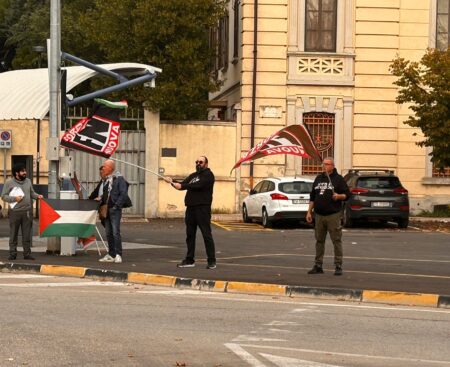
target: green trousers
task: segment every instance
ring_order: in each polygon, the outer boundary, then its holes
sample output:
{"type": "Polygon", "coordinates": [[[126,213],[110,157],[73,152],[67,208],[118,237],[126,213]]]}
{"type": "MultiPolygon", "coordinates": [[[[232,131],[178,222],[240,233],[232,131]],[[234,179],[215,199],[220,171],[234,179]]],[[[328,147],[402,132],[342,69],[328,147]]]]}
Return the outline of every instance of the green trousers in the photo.
{"type": "Polygon", "coordinates": [[[342,237],[341,212],[330,215],[324,216],[315,213],[315,227],[316,249],[315,264],[322,267],[325,250],[326,233],[329,233],[332,242],[334,246],[334,261],[335,265],[342,265],[343,257],[342,237]]]}

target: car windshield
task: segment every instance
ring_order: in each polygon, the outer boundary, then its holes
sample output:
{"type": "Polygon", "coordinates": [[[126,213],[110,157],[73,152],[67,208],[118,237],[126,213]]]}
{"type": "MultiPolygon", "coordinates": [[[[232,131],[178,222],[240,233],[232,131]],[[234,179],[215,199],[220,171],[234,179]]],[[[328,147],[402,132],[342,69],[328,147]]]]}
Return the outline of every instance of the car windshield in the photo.
{"type": "Polygon", "coordinates": [[[398,177],[360,177],[357,182],[357,188],[378,189],[392,189],[396,188],[401,187],[400,181],[399,181],[398,177]]]}
{"type": "Polygon", "coordinates": [[[289,194],[303,194],[310,193],[312,188],[312,183],[308,182],[287,182],[283,183],[279,183],[279,191],[289,194]]]}

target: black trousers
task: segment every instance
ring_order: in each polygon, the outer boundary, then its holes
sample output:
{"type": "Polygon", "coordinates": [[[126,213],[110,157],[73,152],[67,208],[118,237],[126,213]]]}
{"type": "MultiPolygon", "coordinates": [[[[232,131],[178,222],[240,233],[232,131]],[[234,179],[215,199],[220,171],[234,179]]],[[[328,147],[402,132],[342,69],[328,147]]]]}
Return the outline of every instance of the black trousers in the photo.
{"type": "Polygon", "coordinates": [[[203,237],[208,261],[210,263],[216,263],[215,252],[215,246],[211,231],[211,206],[187,206],[185,215],[187,251],[186,260],[190,262],[195,262],[195,247],[197,227],[199,227],[203,237]]]}
{"type": "Polygon", "coordinates": [[[9,210],[9,222],[10,228],[9,237],[9,251],[10,255],[15,256],[17,255],[18,235],[19,229],[21,229],[22,237],[23,254],[25,257],[31,255],[31,247],[32,225],[32,212],[27,210],[19,211],[9,210]]]}

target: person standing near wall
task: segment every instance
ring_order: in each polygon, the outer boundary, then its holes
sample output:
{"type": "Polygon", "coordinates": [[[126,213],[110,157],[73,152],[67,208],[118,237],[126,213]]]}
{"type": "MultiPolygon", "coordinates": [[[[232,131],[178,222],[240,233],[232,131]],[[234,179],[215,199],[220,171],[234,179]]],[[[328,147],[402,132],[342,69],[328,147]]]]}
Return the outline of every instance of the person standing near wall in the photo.
{"type": "Polygon", "coordinates": [[[310,201],[308,211],[306,217],[307,222],[312,223],[312,211],[314,208],[316,248],[315,264],[308,274],[321,274],[324,272],[322,267],[325,250],[325,241],[328,232],[334,246],[334,251],[335,275],[339,276],[343,274],[342,267],[343,258],[342,237],[342,226],[341,222],[342,210],[342,202],[348,199],[350,195],[349,189],[345,181],[342,176],[338,174],[334,164],[334,159],[330,157],[323,159],[323,172],[315,178],[310,196],[310,201]]]}
{"type": "Polygon", "coordinates": [[[6,181],[1,194],[2,199],[9,204],[9,224],[10,228],[9,237],[9,255],[8,260],[15,260],[17,256],[17,251],[18,233],[20,227],[23,235],[22,236],[23,256],[25,260],[35,260],[31,255],[31,241],[32,235],[33,213],[32,200],[43,199],[43,195],[38,195],[34,190],[30,179],[27,178],[27,172],[24,164],[16,164],[12,170],[12,178],[6,181]]]}
{"type": "Polygon", "coordinates": [[[121,237],[120,224],[122,216],[122,208],[130,205],[126,203],[129,201],[128,192],[128,183],[120,173],[115,170],[115,162],[112,160],[106,160],[100,168],[100,172],[101,180],[94,191],[90,194],[89,199],[97,199],[102,204],[107,205],[107,213],[106,218],[102,219],[102,224],[104,225],[109,249],[108,254],[99,260],[101,262],[122,263],[122,241],[121,237]]]}
{"type": "Polygon", "coordinates": [[[208,167],[208,160],[206,156],[201,156],[195,161],[196,167],[196,171],[192,173],[180,183],[174,181],[169,177],[164,177],[165,181],[169,183],[177,190],[187,190],[185,198],[186,211],[185,214],[187,254],[184,260],[177,265],[180,268],[195,266],[195,246],[197,226],[199,227],[204,240],[207,257],[207,269],[216,269],[215,245],[211,231],[211,208],[215,178],[213,173],[208,167]]]}

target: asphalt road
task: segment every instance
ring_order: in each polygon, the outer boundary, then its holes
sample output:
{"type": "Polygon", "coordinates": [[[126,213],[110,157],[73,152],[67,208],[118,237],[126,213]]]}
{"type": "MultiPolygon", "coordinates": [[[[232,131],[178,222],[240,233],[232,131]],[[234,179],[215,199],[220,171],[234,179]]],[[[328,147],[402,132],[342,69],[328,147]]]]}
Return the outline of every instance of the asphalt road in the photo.
{"type": "Polygon", "coordinates": [[[349,302],[309,302],[281,297],[237,295],[103,282],[89,280],[21,274],[0,274],[0,326],[0,366],[60,367],[65,366],[139,366],[166,367],[170,366],[241,367],[413,367],[450,366],[450,310],[360,304],[349,302]]]}
{"type": "MultiPolygon", "coordinates": [[[[299,228],[278,228],[270,231],[262,230],[256,226],[254,230],[228,230],[214,225],[213,234],[216,242],[218,265],[216,270],[206,270],[205,253],[202,239],[198,233],[197,263],[195,268],[179,269],[175,265],[184,257],[186,249],[185,244],[184,224],[182,220],[173,220],[153,220],[148,223],[122,223],[122,232],[125,245],[123,264],[109,264],[99,263],[96,251],[89,251],[73,257],[51,256],[36,252],[40,249],[35,247],[36,263],[57,264],[171,275],[181,277],[203,279],[271,283],[290,285],[351,289],[382,290],[405,292],[432,293],[450,296],[450,234],[437,232],[422,232],[414,230],[398,230],[393,226],[386,228],[381,226],[344,230],[344,274],[341,278],[333,275],[333,255],[331,242],[327,242],[326,256],[324,265],[325,275],[306,275],[307,271],[313,265],[314,255],[314,235],[312,229],[307,226],[299,228]]],[[[3,218],[0,222],[0,237],[3,237],[4,249],[0,251],[0,261],[7,261],[7,250],[8,222],[3,218]]]]}

